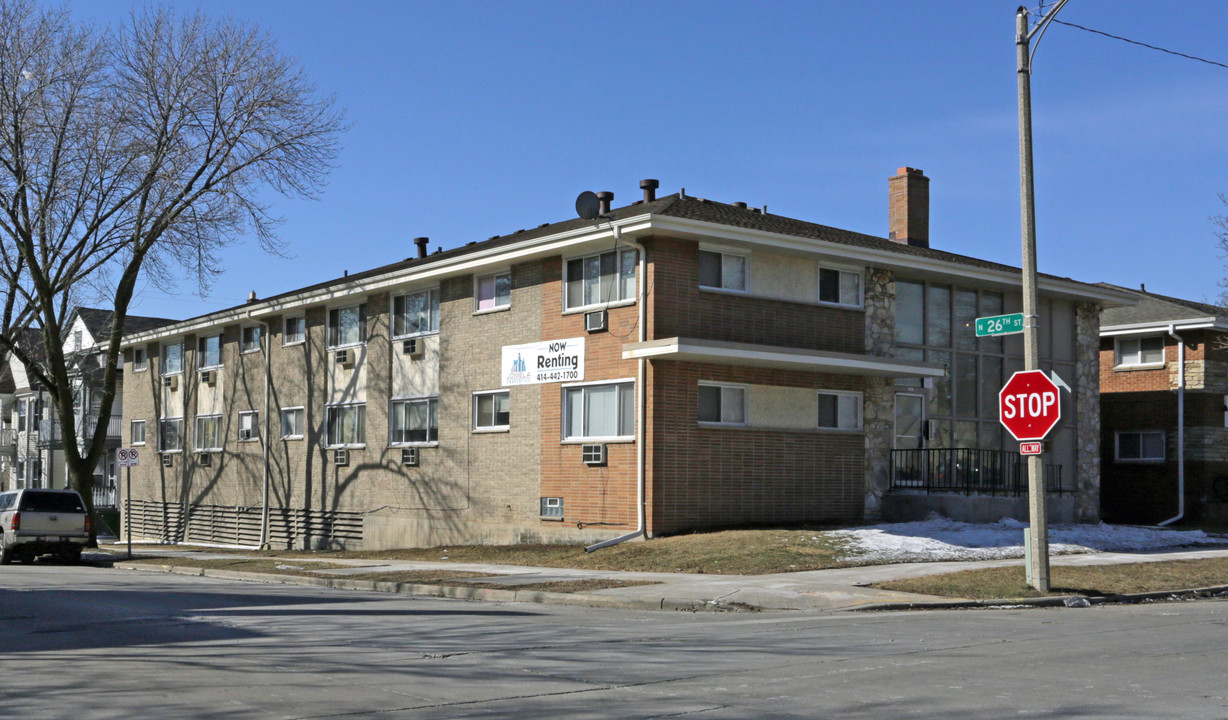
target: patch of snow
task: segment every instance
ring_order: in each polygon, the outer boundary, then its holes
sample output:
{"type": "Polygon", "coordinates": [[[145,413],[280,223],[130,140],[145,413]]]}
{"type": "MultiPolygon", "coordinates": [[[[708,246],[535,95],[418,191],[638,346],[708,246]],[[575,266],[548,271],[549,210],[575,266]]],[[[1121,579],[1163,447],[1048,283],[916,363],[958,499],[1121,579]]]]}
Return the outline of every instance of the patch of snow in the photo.
{"type": "MultiPolygon", "coordinates": [[[[879,525],[847,530],[831,531],[829,535],[848,540],[848,553],[844,559],[876,563],[888,563],[1019,558],[1024,556],[1023,538],[1029,524],[1007,518],[988,524],[965,523],[933,515],[925,521],[879,525]]],[[[1162,528],[1100,524],[1049,525],[1050,553],[1055,554],[1143,551],[1170,548],[1226,544],[1224,538],[1213,537],[1200,530],[1180,531],[1162,528]]]]}

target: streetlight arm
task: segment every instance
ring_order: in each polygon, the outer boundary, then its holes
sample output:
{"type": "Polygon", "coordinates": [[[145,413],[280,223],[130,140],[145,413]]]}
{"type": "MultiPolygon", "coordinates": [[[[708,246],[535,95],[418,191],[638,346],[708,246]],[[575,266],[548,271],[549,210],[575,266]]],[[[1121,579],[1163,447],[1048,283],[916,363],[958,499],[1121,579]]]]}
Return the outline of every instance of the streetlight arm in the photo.
{"type": "MultiPolygon", "coordinates": [[[[1027,68],[1019,68],[1030,73],[1033,56],[1042,36],[1052,20],[1069,0],[1059,0],[1054,8],[1048,13],[1044,15],[1034,28],[1031,29],[1022,39],[1023,42],[1031,44],[1031,49],[1028,55],[1027,62],[1027,68]],[[1035,35],[1035,43],[1032,42],[1035,35]]],[[[1017,12],[1021,14],[1028,14],[1028,10],[1024,6],[1020,6],[1017,12]]]]}

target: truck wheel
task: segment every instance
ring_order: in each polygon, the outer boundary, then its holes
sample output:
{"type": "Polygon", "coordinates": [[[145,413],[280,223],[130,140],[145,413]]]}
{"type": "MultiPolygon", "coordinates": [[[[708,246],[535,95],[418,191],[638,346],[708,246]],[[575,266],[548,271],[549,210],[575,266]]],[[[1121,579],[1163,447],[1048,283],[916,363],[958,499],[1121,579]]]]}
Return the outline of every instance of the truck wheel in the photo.
{"type": "Polygon", "coordinates": [[[7,565],[12,563],[14,553],[10,547],[0,544],[0,564],[7,565]]]}

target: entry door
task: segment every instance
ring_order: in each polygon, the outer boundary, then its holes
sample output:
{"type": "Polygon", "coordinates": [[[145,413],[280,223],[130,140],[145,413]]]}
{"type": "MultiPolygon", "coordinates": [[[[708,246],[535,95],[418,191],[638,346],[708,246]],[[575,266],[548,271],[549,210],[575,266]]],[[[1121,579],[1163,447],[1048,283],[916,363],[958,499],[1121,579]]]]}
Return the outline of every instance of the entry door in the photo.
{"type": "Polygon", "coordinates": [[[914,394],[896,394],[895,399],[895,417],[894,424],[895,430],[894,449],[922,449],[925,445],[924,430],[925,424],[924,420],[925,400],[924,395],[914,394]]]}

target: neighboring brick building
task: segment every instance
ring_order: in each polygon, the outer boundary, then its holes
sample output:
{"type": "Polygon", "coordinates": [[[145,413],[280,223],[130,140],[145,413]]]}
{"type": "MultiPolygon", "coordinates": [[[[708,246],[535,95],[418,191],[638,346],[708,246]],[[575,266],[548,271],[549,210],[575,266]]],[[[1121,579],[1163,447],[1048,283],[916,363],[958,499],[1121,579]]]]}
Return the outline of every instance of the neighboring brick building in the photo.
{"type": "Polygon", "coordinates": [[[1101,314],[1102,512],[1107,521],[1129,523],[1158,523],[1178,517],[1228,519],[1228,316],[1217,306],[1115,287],[1138,297],[1137,306],[1106,309],[1101,314]],[[1179,506],[1178,486],[1184,484],[1184,507],[1179,506]]]}
{"type": "MultiPolygon", "coordinates": [[[[1018,455],[997,421],[996,394],[1008,373],[1022,366],[1021,338],[975,339],[972,319],[1019,309],[1018,269],[928,248],[928,179],[918,170],[904,169],[891,180],[892,239],[878,238],[679,194],[657,199],[655,180],[642,183],[645,199],[614,210],[605,194],[598,219],[566,221],[429,254],[422,238],[417,257],[124,338],[127,351],[146,360],[125,385],[125,440],[150,449],[133,472],[133,526],[139,536],[276,546],[359,545],[370,548],[451,543],[606,540],[644,530],[649,535],[741,525],[818,523],[923,513],[957,493],[1013,491],[1018,455]]],[[[1097,320],[1101,305],[1122,302],[1117,291],[1044,275],[1041,279],[1042,355],[1074,388],[1047,462],[1072,516],[1095,520],[1098,511],[1097,320]]]]}

